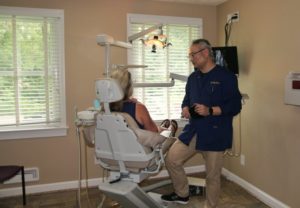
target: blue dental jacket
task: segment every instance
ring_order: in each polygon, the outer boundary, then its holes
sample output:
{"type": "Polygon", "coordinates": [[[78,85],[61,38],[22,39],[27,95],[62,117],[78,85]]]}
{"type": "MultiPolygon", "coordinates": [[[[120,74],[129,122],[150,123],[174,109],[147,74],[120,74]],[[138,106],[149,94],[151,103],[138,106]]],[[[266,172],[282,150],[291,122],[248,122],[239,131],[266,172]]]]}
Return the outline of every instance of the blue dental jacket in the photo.
{"type": "Polygon", "coordinates": [[[183,129],[179,137],[180,140],[187,145],[189,144],[195,134],[197,134],[196,149],[202,151],[223,151],[232,147],[233,127],[232,125],[233,117],[241,111],[241,99],[242,97],[238,88],[238,83],[236,75],[220,66],[217,65],[207,73],[203,73],[198,70],[194,71],[188,78],[186,86],[186,93],[182,103],[182,108],[186,106],[191,107],[196,103],[205,105],[209,107],[218,106],[222,109],[222,114],[218,116],[211,115],[200,118],[190,118],[188,124],[183,129]]]}

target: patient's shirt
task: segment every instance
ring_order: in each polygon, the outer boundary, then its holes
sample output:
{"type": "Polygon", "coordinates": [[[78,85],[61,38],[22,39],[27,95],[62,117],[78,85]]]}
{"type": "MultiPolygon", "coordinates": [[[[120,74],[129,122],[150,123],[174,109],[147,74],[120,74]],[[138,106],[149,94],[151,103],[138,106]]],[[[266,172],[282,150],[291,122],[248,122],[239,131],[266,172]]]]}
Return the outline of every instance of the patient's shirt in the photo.
{"type": "Polygon", "coordinates": [[[141,129],[144,129],[144,125],[141,124],[137,121],[136,116],[136,103],[131,101],[125,101],[123,104],[122,112],[128,113],[136,122],[141,129]]]}

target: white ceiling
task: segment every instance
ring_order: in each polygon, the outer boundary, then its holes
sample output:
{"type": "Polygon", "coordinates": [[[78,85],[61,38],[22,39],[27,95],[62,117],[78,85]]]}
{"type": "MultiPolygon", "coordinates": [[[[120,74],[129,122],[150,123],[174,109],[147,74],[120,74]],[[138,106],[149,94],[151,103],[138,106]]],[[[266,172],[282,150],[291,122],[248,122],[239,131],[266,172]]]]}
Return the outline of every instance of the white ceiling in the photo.
{"type": "Polygon", "coordinates": [[[153,0],[156,1],[172,2],[177,3],[186,3],[195,4],[210,5],[215,6],[220,4],[228,0],[153,0]]]}

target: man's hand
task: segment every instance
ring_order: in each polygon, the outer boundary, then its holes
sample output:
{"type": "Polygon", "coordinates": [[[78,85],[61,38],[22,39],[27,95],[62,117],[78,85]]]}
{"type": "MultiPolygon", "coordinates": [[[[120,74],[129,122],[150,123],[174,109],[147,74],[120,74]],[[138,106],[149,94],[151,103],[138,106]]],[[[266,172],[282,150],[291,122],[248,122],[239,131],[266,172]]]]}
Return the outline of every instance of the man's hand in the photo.
{"type": "Polygon", "coordinates": [[[183,118],[189,119],[190,117],[189,108],[190,107],[186,106],[182,108],[182,113],[181,114],[183,118]]]}
{"type": "Polygon", "coordinates": [[[206,106],[202,104],[197,104],[197,103],[193,105],[194,107],[194,111],[198,114],[202,116],[208,116],[209,114],[209,107],[206,106]]]}

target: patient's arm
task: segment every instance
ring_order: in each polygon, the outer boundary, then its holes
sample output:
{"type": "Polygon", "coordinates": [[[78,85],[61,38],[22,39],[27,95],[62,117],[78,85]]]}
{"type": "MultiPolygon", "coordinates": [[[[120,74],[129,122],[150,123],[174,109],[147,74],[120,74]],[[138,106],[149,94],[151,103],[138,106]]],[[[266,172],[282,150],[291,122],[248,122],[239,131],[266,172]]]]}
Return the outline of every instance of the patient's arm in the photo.
{"type": "Polygon", "coordinates": [[[152,119],[146,107],[141,103],[137,103],[136,106],[136,117],[137,121],[144,125],[144,129],[147,130],[155,132],[158,132],[158,128],[154,121],[152,119]]]}

